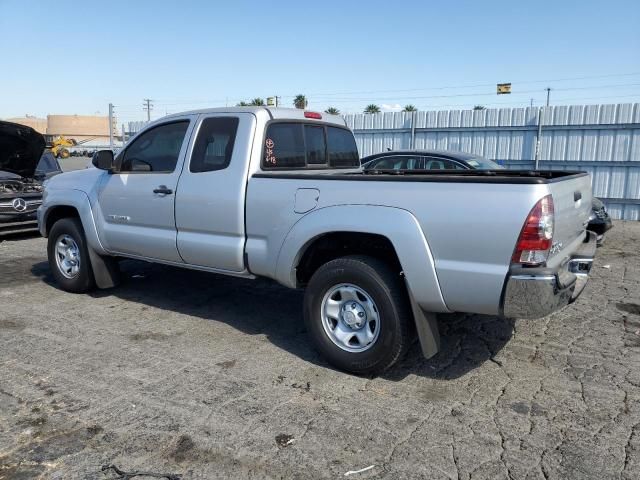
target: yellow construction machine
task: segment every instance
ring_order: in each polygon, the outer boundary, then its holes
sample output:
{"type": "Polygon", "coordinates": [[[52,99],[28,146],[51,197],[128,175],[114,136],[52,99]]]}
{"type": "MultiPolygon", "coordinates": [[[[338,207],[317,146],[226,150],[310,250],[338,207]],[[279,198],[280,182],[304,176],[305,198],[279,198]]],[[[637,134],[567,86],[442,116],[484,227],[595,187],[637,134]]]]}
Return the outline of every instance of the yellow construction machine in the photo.
{"type": "Polygon", "coordinates": [[[69,148],[89,142],[93,140],[98,137],[94,137],[77,141],[75,139],[62,136],[58,136],[50,140],[48,147],[55,157],[64,159],[69,157],[71,154],[69,148]]]}

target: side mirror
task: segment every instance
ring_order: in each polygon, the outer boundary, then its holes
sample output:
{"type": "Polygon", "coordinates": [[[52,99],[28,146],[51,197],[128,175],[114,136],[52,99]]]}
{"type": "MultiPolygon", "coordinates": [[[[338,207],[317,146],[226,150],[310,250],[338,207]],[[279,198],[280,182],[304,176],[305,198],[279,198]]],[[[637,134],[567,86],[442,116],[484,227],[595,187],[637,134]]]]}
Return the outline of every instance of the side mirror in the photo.
{"type": "Polygon", "coordinates": [[[92,163],[96,168],[109,171],[112,170],[114,163],[114,156],[112,150],[102,150],[95,152],[92,158],[92,163]]]}

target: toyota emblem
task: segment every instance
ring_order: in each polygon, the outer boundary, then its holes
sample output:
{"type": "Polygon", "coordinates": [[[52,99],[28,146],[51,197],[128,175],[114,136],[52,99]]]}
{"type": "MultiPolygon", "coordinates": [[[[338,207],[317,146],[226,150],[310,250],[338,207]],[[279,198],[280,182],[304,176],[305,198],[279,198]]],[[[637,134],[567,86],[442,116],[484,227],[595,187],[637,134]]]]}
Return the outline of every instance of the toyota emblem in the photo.
{"type": "Polygon", "coordinates": [[[13,200],[12,205],[15,211],[20,212],[24,212],[27,208],[27,204],[25,200],[21,198],[17,198],[13,200]]]}

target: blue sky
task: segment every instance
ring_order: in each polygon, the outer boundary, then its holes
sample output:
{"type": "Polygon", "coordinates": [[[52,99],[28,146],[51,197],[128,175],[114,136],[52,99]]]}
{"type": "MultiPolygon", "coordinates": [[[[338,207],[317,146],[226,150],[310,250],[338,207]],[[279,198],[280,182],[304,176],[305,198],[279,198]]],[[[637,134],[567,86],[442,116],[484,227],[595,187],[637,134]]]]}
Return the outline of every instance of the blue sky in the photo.
{"type": "Polygon", "coordinates": [[[188,109],[229,104],[279,94],[287,107],[297,93],[307,94],[313,110],[334,106],[345,112],[358,112],[371,102],[389,109],[410,103],[424,109],[528,105],[532,97],[536,105],[544,101],[546,85],[552,87],[551,104],[640,102],[640,2],[634,1],[416,1],[295,1],[251,2],[116,0],[51,1],[0,0],[0,42],[3,52],[0,67],[0,116],[106,113],[108,102],[114,103],[120,121],[143,119],[142,98],[154,99],[153,117],[188,109]],[[495,96],[496,82],[512,82],[514,95],[495,96]]]}

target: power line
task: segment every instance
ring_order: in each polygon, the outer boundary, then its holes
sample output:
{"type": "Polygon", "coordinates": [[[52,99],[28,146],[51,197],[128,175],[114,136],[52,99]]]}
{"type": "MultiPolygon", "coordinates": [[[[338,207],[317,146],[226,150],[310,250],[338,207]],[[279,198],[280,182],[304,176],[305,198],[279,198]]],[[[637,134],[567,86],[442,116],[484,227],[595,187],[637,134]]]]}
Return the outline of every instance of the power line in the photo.
{"type": "MultiPolygon", "coordinates": [[[[412,96],[376,97],[348,97],[332,98],[327,100],[334,101],[345,102],[368,101],[390,101],[424,99],[451,98],[469,97],[496,96],[495,92],[475,92],[473,93],[467,93],[440,95],[412,96]]],[[[583,90],[640,86],[640,82],[628,84],[602,85],[577,87],[555,88],[552,90],[561,91],[583,90]]],[[[511,96],[535,93],[541,93],[547,89],[532,89],[512,93],[511,96]]],[[[328,101],[324,98],[315,96],[311,98],[315,104],[319,100],[328,101]]]]}
{"type": "MultiPolygon", "coordinates": [[[[311,99],[313,104],[317,104],[321,102],[331,102],[354,103],[362,101],[399,101],[428,99],[449,98],[478,97],[495,96],[495,92],[476,92],[472,93],[466,93],[435,95],[413,96],[375,97],[354,97],[324,98],[318,95],[314,95],[311,99]]],[[[150,105],[152,110],[154,106],[168,106],[191,105],[195,106],[205,104],[211,105],[216,104],[221,104],[228,100],[235,104],[238,101],[231,99],[202,99],[200,100],[190,100],[167,102],[160,102],[156,101],[150,105]]],[[[589,86],[554,88],[553,91],[565,91],[629,87],[633,87],[640,86],[640,83],[630,83],[626,84],[616,84],[589,86]]],[[[546,89],[533,89],[513,92],[511,96],[524,95],[529,95],[533,93],[541,93],[546,91],[546,89]]],[[[119,110],[122,112],[130,112],[135,113],[135,110],[119,110]]],[[[147,111],[146,104],[142,108],[147,111]]],[[[144,100],[150,102],[150,98],[144,100]]]]}
{"type": "MultiPolygon", "coordinates": [[[[603,96],[587,97],[578,97],[560,98],[555,100],[556,106],[558,102],[562,102],[586,100],[612,99],[615,98],[624,98],[637,97],[640,101],[640,93],[638,94],[603,96]]],[[[472,107],[475,105],[471,103],[465,103],[461,104],[450,104],[428,105],[417,106],[424,111],[430,109],[449,107],[472,107]]],[[[526,99],[518,102],[493,102],[483,103],[484,106],[525,106],[529,103],[526,99]]]]}
{"type": "MultiPolygon", "coordinates": [[[[394,89],[367,91],[334,92],[328,93],[311,93],[305,95],[317,97],[338,95],[361,94],[389,93],[396,92],[424,91],[433,90],[458,89],[468,88],[495,87],[496,82],[479,84],[467,85],[429,87],[406,89],[394,89]]],[[[601,75],[560,78],[554,79],[532,80],[512,81],[511,83],[525,84],[546,83],[579,80],[605,78],[609,78],[627,76],[639,76],[640,72],[634,72],[630,73],[624,73],[601,75]]],[[[294,98],[296,95],[283,95],[283,97],[290,98],[294,98]]]]}

